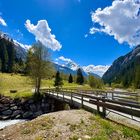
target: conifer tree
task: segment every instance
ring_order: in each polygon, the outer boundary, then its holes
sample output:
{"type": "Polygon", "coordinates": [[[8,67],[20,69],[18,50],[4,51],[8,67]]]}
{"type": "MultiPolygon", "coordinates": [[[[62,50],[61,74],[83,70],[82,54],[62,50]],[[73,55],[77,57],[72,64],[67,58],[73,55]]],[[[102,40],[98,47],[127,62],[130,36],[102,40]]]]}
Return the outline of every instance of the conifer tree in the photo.
{"type": "Polygon", "coordinates": [[[2,67],[1,68],[2,72],[7,72],[8,60],[8,55],[7,50],[5,45],[3,45],[2,56],[1,60],[2,58],[2,67]]]}
{"type": "Polygon", "coordinates": [[[55,77],[54,86],[59,89],[59,86],[60,88],[63,84],[62,78],[60,76],[60,72],[58,70],[55,77]]]}
{"type": "Polygon", "coordinates": [[[71,74],[70,73],[68,81],[69,83],[73,83],[73,78],[71,74]]]}
{"type": "Polygon", "coordinates": [[[80,67],[77,71],[77,78],[76,83],[82,85],[84,82],[84,78],[81,70],[80,67]]]}
{"type": "Polygon", "coordinates": [[[135,77],[134,84],[135,88],[140,88],[140,65],[138,65],[135,72],[135,77]]]}
{"type": "Polygon", "coordinates": [[[13,72],[13,69],[15,61],[15,52],[14,48],[11,43],[8,45],[8,59],[9,57],[8,62],[8,72],[11,72],[9,73],[13,72]]]}

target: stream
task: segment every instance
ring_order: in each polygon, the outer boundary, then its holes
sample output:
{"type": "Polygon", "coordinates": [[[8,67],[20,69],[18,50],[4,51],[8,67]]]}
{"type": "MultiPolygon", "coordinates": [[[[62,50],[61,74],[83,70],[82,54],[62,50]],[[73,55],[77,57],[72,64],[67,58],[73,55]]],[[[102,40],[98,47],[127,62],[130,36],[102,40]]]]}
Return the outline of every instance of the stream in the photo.
{"type": "Polygon", "coordinates": [[[18,119],[16,120],[10,120],[0,121],[0,129],[2,129],[7,126],[9,126],[13,124],[19,123],[20,122],[24,122],[26,120],[22,120],[18,119]]]}

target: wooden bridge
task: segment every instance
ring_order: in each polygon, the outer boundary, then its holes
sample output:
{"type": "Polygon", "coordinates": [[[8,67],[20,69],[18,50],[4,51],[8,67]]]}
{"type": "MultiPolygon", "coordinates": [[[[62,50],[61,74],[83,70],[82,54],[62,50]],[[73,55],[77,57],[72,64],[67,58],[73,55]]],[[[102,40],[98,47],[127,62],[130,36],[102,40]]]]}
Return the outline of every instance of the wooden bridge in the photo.
{"type": "Polygon", "coordinates": [[[111,91],[91,90],[84,90],[68,89],[65,88],[57,90],[55,89],[48,89],[42,90],[42,92],[55,99],[60,100],[69,104],[76,107],[83,108],[86,110],[93,112],[95,112],[107,118],[114,117],[118,117],[120,120],[120,117],[122,117],[126,119],[130,119],[135,125],[135,121],[140,127],[140,94],[138,93],[119,92],[115,91],[111,91]]]}

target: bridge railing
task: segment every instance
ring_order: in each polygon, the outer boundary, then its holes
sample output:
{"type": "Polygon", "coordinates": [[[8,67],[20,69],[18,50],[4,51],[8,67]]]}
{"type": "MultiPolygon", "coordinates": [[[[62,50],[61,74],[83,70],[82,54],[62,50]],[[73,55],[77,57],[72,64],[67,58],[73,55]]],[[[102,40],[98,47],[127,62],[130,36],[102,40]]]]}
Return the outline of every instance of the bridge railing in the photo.
{"type": "MultiPolygon", "coordinates": [[[[128,103],[132,103],[135,104],[140,105],[140,93],[132,92],[125,92],[115,91],[107,90],[109,91],[103,90],[84,90],[78,89],[64,88],[60,88],[59,91],[68,92],[66,93],[72,92],[80,94],[94,95],[99,96],[103,96],[108,99],[115,100],[128,103]]],[[[56,90],[55,88],[51,88],[48,90],[56,90]]],[[[44,91],[46,90],[48,89],[44,89],[44,91]]]]}
{"type": "MultiPolygon", "coordinates": [[[[52,96],[57,99],[68,102],[68,103],[72,104],[76,102],[79,102],[81,107],[83,108],[87,107],[92,108],[91,106],[93,105],[97,107],[93,109],[96,109],[98,113],[103,115],[105,118],[107,110],[114,112],[114,111],[117,113],[123,114],[129,115],[133,118],[133,117],[137,117],[140,118],[140,105],[135,103],[131,101],[130,102],[122,100],[121,101],[118,97],[116,98],[117,95],[114,94],[121,94],[119,93],[121,92],[111,92],[115,95],[114,96],[113,98],[108,98],[106,94],[110,92],[108,92],[104,92],[104,93],[100,91],[102,94],[98,94],[93,91],[93,94],[89,94],[82,92],[79,93],[79,91],[73,90],[63,89],[59,90],[53,89],[47,89],[43,91],[43,92],[51,96],[52,96]]],[[[138,96],[138,95],[134,93],[130,93],[130,95],[134,94],[138,96]]],[[[128,96],[128,93],[125,93],[123,94],[128,96]]]]}

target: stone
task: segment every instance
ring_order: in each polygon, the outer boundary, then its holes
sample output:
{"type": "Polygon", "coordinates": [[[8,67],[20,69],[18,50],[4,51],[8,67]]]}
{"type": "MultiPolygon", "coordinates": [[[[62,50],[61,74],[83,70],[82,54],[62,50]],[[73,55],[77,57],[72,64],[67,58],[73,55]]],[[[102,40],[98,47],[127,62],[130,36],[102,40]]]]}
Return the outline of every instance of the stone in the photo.
{"type": "Polygon", "coordinates": [[[8,109],[8,110],[3,111],[2,114],[5,115],[11,115],[12,114],[12,110],[8,109]]]}
{"type": "Polygon", "coordinates": [[[19,115],[16,116],[15,119],[20,119],[21,117],[20,113],[19,115]]]}
{"type": "Polygon", "coordinates": [[[31,104],[30,107],[31,111],[35,112],[36,110],[36,106],[33,104],[31,104]]]}
{"type": "Polygon", "coordinates": [[[5,106],[3,106],[1,110],[1,112],[9,109],[9,107],[5,106]]]}
{"type": "Polygon", "coordinates": [[[34,113],[34,117],[36,117],[43,114],[43,112],[41,111],[36,112],[34,113]]]}
{"type": "Polygon", "coordinates": [[[0,120],[6,120],[10,119],[10,116],[0,116],[0,120]]]}
{"type": "Polygon", "coordinates": [[[87,139],[91,139],[91,137],[87,135],[86,135],[82,138],[87,139]]]}
{"type": "Polygon", "coordinates": [[[34,114],[30,111],[25,111],[27,112],[23,113],[23,117],[24,119],[28,119],[32,117],[33,115],[34,114]]]}
{"type": "Polygon", "coordinates": [[[38,112],[41,108],[41,105],[39,104],[36,105],[37,110],[38,112]]]}
{"type": "Polygon", "coordinates": [[[21,110],[17,110],[15,111],[14,111],[11,117],[15,117],[21,114],[22,113],[21,110]]]}
{"type": "Polygon", "coordinates": [[[12,106],[11,109],[13,110],[17,110],[19,108],[16,106],[12,106]]]}
{"type": "Polygon", "coordinates": [[[9,105],[11,106],[10,107],[16,106],[14,103],[9,105]]]}
{"type": "Polygon", "coordinates": [[[33,104],[35,102],[31,99],[29,100],[28,101],[29,104],[33,104]]]}
{"type": "Polygon", "coordinates": [[[46,104],[42,103],[42,110],[45,112],[49,111],[49,108],[50,106],[47,102],[46,104]]]}

